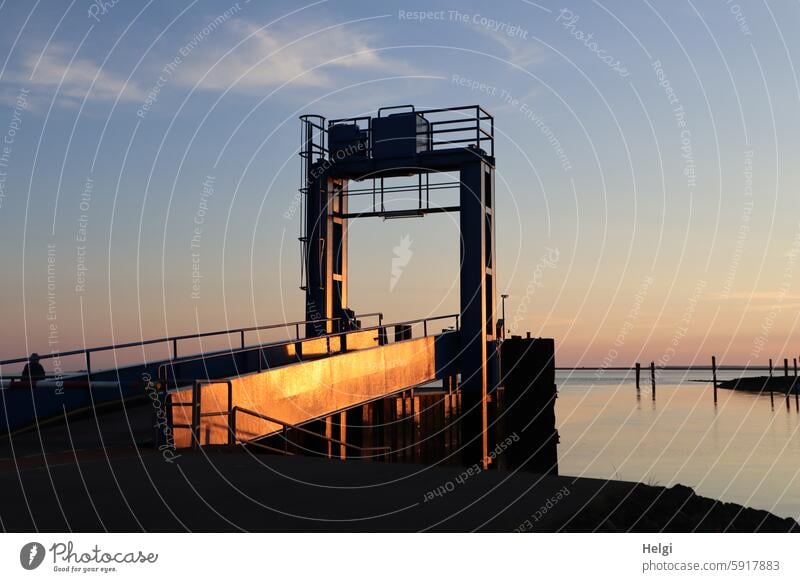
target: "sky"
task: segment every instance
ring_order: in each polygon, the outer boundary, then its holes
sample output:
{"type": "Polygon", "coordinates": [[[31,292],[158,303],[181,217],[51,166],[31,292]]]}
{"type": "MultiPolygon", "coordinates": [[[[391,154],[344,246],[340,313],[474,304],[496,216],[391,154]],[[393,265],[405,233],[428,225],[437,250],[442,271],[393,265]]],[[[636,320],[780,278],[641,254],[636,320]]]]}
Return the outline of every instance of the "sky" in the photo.
{"type": "MultiPolygon", "coordinates": [[[[710,1],[416,2],[257,2],[0,1],[0,263],[4,284],[0,358],[163,336],[303,319],[300,285],[299,213],[294,202],[300,180],[298,115],[313,113],[331,118],[373,114],[379,107],[412,103],[418,108],[480,104],[496,117],[497,291],[507,293],[506,318],[510,332],[556,338],[558,366],[626,366],[636,362],[707,365],[713,353],[722,364],[761,364],[798,356],[796,334],[800,300],[800,199],[797,195],[800,122],[800,84],[794,65],[800,55],[798,3],[710,1]]],[[[353,221],[350,228],[350,304],[358,313],[382,311],[389,322],[458,311],[458,216],[442,213],[421,219],[353,221]],[[399,275],[391,271],[399,252],[405,258],[399,275]]]]}

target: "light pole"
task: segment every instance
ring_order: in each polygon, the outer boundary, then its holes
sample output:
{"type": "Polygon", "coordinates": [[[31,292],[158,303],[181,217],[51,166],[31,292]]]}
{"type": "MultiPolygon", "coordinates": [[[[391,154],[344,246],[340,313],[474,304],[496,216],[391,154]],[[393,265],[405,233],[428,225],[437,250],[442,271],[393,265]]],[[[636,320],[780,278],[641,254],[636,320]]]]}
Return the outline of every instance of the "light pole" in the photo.
{"type": "Polygon", "coordinates": [[[502,332],[502,339],[505,339],[506,335],[506,327],[507,323],[506,320],[505,305],[505,301],[509,296],[509,294],[501,294],[502,306],[503,329],[502,332]]]}

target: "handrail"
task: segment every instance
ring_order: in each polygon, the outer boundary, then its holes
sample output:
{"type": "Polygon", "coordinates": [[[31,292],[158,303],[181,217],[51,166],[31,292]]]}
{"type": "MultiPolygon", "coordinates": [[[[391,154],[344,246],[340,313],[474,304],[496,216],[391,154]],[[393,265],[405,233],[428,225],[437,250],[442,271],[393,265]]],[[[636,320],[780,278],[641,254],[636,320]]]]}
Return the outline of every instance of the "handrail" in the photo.
{"type": "Polygon", "coordinates": [[[233,405],[232,380],[217,380],[195,379],[180,382],[192,383],[192,402],[175,403],[167,396],[168,417],[172,428],[185,428],[190,430],[192,437],[191,447],[196,448],[200,446],[200,431],[202,418],[223,416],[228,416],[228,445],[233,446],[238,443],[245,444],[250,444],[277,452],[284,452],[253,441],[269,435],[269,433],[246,440],[238,439],[236,425],[236,413],[241,412],[282,426],[284,431],[288,428],[312,435],[333,443],[362,452],[369,451],[391,451],[391,447],[362,447],[314,432],[294,424],[242,407],[233,405]],[[202,385],[225,384],[228,389],[228,410],[202,412],[202,385]],[[175,424],[173,420],[173,406],[191,407],[191,424],[175,424]]]}
{"type": "MultiPolygon", "coordinates": [[[[272,329],[295,327],[296,335],[296,342],[299,338],[299,327],[303,325],[333,321],[338,321],[343,318],[336,318],[323,318],[312,320],[305,320],[258,326],[245,327],[233,329],[165,337],[141,341],[107,345],[61,352],[44,353],[39,356],[41,360],[53,358],[59,358],[83,354],[87,364],[86,375],[91,374],[90,354],[98,352],[138,347],[160,343],[173,342],[173,360],[177,359],[177,341],[240,333],[242,349],[245,345],[244,334],[248,332],[272,329]]],[[[29,356],[0,361],[0,366],[28,362],[29,356]]],[[[378,312],[363,314],[359,314],[355,318],[378,317],[382,321],[383,314],[378,312]]]]}
{"type": "MultiPolygon", "coordinates": [[[[444,319],[455,318],[456,330],[459,326],[460,314],[456,313],[404,321],[387,324],[381,324],[377,326],[327,334],[319,336],[267,344],[258,345],[206,355],[199,355],[182,358],[177,358],[159,365],[157,372],[157,378],[164,381],[169,380],[160,374],[165,367],[197,361],[205,360],[212,357],[233,356],[238,354],[268,347],[272,348],[292,345],[302,341],[311,341],[317,339],[327,339],[327,353],[330,354],[330,339],[353,333],[377,331],[396,325],[412,325],[418,323],[423,323],[424,337],[428,337],[427,322],[444,319]]],[[[262,360],[259,356],[259,371],[262,360]]]]}
{"type": "Polygon", "coordinates": [[[235,442],[239,442],[243,444],[260,444],[251,442],[257,439],[263,438],[273,433],[268,433],[252,439],[241,440],[236,437],[236,414],[239,412],[276,424],[281,425],[284,429],[289,428],[322,439],[328,442],[356,450],[361,452],[370,451],[391,451],[391,447],[386,446],[378,447],[362,447],[320,434],[297,425],[242,407],[235,406],[230,409],[229,424],[229,430],[235,442]]]}
{"type": "MultiPolygon", "coordinates": [[[[197,448],[201,446],[200,435],[201,419],[205,417],[230,415],[233,408],[232,380],[217,380],[195,379],[192,382],[192,402],[184,402],[174,403],[165,385],[164,394],[167,417],[167,422],[172,430],[179,428],[189,429],[191,433],[191,448],[197,448]],[[211,384],[226,384],[228,395],[228,407],[226,411],[202,412],[202,386],[211,384]],[[190,416],[191,420],[190,424],[178,424],[174,423],[174,410],[175,406],[191,408],[190,416]]],[[[158,385],[155,390],[159,390],[162,386],[158,385]]],[[[229,445],[231,442],[231,435],[229,435],[229,445]]]]}

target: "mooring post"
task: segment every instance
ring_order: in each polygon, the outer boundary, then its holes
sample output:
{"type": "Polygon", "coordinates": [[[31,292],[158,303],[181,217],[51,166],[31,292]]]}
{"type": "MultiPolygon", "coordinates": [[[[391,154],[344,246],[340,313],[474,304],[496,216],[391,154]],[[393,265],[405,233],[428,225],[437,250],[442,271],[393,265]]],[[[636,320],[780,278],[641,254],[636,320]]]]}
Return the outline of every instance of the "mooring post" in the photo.
{"type": "Polygon", "coordinates": [[[789,399],[791,394],[791,385],[788,380],[789,376],[788,358],[784,358],[784,377],[787,385],[786,386],[785,398],[787,410],[791,409],[790,408],[790,403],[789,399]]]}
{"type": "Polygon", "coordinates": [[[797,378],[794,379],[793,385],[795,397],[796,409],[797,412],[800,412],[800,390],[798,389],[797,382],[797,378]]]}
{"type": "Polygon", "coordinates": [[[656,387],[655,370],[655,366],[654,362],[651,362],[651,375],[652,395],[652,399],[655,400],[656,398],[656,387]]]}
{"type": "Polygon", "coordinates": [[[717,374],[716,361],[716,357],[712,355],[712,373],[713,391],[714,403],[717,404],[717,374]]]}
{"type": "MultiPolygon", "coordinates": [[[[772,409],[774,410],[774,394],[773,385],[769,378],[768,377],[767,383],[769,387],[770,394],[771,404],[772,409]]],[[[763,392],[763,388],[762,386],[762,390],[763,392]]]]}
{"type": "Polygon", "coordinates": [[[774,387],[772,382],[773,370],[773,361],[771,357],[769,360],[769,374],[767,382],[769,386],[770,390],[771,406],[774,411],[774,387]]]}
{"type": "Polygon", "coordinates": [[[640,381],[641,367],[639,362],[636,362],[635,367],[635,373],[636,385],[637,393],[640,389],[640,381]]]}
{"type": "Polygon", "coordinates": [[[794,378],[791,384],[791,388],[795,395],[796,407],[797,410],[800,411],[800,401],[798,393],[797,380],[798,373],[797,366],[797,360],[796,356],[793,360],[794,374],[794,378]]]}

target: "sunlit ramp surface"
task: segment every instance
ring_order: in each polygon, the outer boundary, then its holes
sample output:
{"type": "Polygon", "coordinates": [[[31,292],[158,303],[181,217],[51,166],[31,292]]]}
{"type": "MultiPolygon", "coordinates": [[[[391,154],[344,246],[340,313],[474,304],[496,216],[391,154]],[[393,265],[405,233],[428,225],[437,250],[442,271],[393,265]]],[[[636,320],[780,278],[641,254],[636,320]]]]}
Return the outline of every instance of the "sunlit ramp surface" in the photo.
{"type": "Polygon", "coordinates": [[[277,431],[288,425],[299,425],[405,389],[446,377],[453,373],[452,364],[457,356],[458,335],[452,331],[437,335],[406,340],[367,349],[335,353],[329,356],[215,381],[193,383],[190,388],[171,392],[168,405],[171,410],[174,445],[179,448],[200,445],[225,445],[254,439],[277,431]]]}

